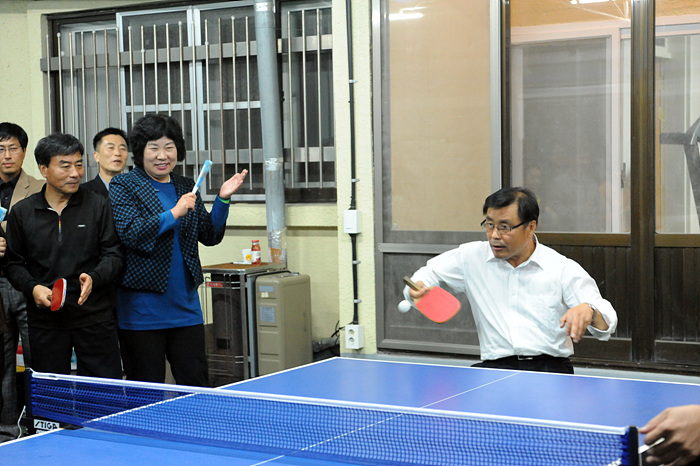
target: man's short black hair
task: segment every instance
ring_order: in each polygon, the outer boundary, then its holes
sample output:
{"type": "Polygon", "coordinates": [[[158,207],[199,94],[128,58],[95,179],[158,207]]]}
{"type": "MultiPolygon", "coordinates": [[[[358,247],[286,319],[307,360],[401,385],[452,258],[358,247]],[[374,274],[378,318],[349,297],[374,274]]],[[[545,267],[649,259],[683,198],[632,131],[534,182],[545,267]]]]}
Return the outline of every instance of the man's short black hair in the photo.
{"type": "Polygon", "coordinates": [[[123,138],[126,143],[128,149],[128,139],[126,133],[122,130],[117,128],[109,127],[104,129],[96,134],[93,139],[93,147],[94,151],[97,151],[97,147],[100,143],[103,138],[108,135],[117,135],[123,138]]]}
{"type": "Polygon", "coordinates": [[[49,166],[52,157],[63,155],[71,155],[79,152],[82,158],[84,151],[82,143],[73,135],[62,133],[54,133],[43,138],[37,143],[34,152],[37,165],[49,166]]]}
{"type": "Polygon", "coordinates": [[[143,168],[143,152],[148,142],[157,140],[165,136],[174,141],[177,151],[177,160],[181,161],[185,159],[186,153],[185,143],[181,127],[177,120],[169,116],[157,114],[148,114],[139,119],[132,128],[129,134],[129,142],[132,149],[133,159],[134,164],[139,168],[143,168]]]}
{"type": "Polygon", "coordinates": [[[509,187],[498,190],[487,197],[483,206],[483,215],[486,215],[489,208],[503,208],[511,205],[517,201],[518,206],[518,215],[521,222],[529,223],[531,221],[538,221],[539,213],[539,207],[536,197],[532,191],[526,188],[520,187],[509,187]]]}
{"type": "Polygon", "coordinates": [[[27,134],[23,128],[18,125],[14,123],[6,122],[2,122],[0,125],[0,142],[8,140],[12,138],[16,138],[21,146],[25,151],[28,144],[28,138],[27,134]]]}

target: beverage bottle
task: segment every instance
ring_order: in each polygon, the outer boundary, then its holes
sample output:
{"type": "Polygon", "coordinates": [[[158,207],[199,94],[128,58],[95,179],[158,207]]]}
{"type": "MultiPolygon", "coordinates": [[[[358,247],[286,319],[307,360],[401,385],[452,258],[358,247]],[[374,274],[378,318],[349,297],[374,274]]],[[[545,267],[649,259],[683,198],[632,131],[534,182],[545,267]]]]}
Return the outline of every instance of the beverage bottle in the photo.
{"type": "Polygon", "coordinates": [[[261,250],[259,242],[259,240],[252,240],[251,251],[252,258],[252,262],[251,262],[253,265],[262,263],[261,262],[261,250]]]}

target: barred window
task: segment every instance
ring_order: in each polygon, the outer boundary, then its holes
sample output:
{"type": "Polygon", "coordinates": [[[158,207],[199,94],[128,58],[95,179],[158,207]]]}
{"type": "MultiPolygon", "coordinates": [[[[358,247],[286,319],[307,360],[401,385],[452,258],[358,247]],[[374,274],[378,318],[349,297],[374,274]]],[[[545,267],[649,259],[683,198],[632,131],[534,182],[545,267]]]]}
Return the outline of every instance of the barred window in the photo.
{"type": "MultiPolygon", "coordinates": [[[[65,14],[49,16],[50,32],[45,38],[46,54],[40,64],[45,73],[50,112],[49,129],[73,134],[82,141],[88,154],[92,153],[92,137],[107,126],[119,127],[128,132],[134,122],[147,113],[159,113],[173,116],[182,125],[188,153],[176,171],[195,178],[204,160],[212,160],[213,167],[201,196],[212,201],[222,181],[244,168],[249,169],[249,177],[234,199],[247,202],[264,200],[264,174],[254,9],[252,0],[221,4],[168,7],[167,3],[155,10],[115,10],[113,14],[65,14]]],[[[285,196],[288,202],[334,202],[336,198],[332,71],[331,1],[282,2],[277,13],[278,59],[283,127],[285,196]]],[[[89,155],[86,160],[86,179],[94,177],[98,171],[97,165],[89,155]]]]}

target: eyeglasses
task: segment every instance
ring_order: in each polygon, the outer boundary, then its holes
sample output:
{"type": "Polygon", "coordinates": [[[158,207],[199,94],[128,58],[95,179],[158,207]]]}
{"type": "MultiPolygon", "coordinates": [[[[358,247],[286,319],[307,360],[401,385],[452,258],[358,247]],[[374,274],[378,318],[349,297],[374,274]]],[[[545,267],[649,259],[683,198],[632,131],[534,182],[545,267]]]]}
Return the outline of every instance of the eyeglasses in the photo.
{"type": "Polygon", "coordinates": [[[6,152],[9,152],[12,156],[16,155],[22,150],[21,147],[16,146],[12,146],[8,148],[4,147],[5,146],[0,146],[0,157],[4,156],[6,152]]]}
{"type": "Polygon", "coordinates": [[[492,222],[487,222],[485,219],[480,225],[483,230],[488,233],[492,232],[495,228],[501,234],[509,234],[515,229],[519,227],[530,222],[522,222],[514,226],[512,226],[505,224],[501,224],[497,225],[492,222]]]}

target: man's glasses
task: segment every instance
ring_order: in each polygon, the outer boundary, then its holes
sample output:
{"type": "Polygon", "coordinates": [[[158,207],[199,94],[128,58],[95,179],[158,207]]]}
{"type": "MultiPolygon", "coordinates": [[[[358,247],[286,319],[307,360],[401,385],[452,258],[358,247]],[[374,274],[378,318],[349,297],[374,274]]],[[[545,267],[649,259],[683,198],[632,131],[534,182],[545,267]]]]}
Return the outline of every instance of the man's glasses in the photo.
{"type": "Polygon", "coordinates": [[[501,224],[497,225],[492,222],[488,222],[487,220],[483,220],[480,225],[483,230],[488,233],[492,232],[495,228],[501,234],[509,234],[512,230],[524,225],[530,222],[522,222],[514,226],[512,226],[505,224],[501,224]]]}
{"type": "Polygon", "coordinates": [[[12,146],[8,148],[3,146],[0,146],[0,157],[3,157],[8,151],[12,156],[16,155],[22,150],[21,147],[16,146],[12,146]]]}

